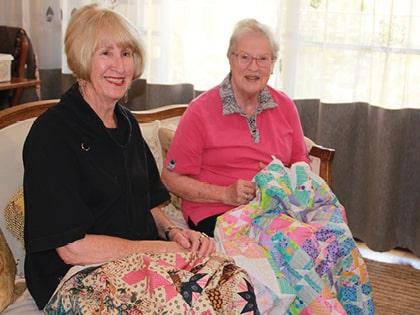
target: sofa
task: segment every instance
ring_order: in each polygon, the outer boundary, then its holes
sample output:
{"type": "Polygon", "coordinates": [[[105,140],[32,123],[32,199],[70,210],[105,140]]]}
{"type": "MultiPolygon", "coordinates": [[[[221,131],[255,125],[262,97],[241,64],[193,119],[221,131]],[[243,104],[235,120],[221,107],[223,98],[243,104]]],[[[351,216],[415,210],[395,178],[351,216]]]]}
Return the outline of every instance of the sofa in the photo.
{"type": "MultiPolygon", "coordinates": [[[[1,211],[0,220],[0,313],[7,315],[12,314],[42,314],[43,312],[38,309],[25,286],[24,279],[23,217],[24,213],[22,187],[23,172],[22,157],[22,149],[25,138],[34,120],[49,107],[57,103],[57,99],[32,102],[19,105],[0,111],[0,159],[1,163],[0,170],[0,207],[1,211]]],[[[187,104],[174,104],[164,106],[154,109],[138,111],[132,111],[139,123],[144,137],[155,157],[158,168],[162,168],[163,162],[180,117],[187,107],[187,104]]],[[[331,186],[331,172],[334,150],[319,146],[309,139],[306,139],[311,158],[312,170],[319,175],[331,186]]],[[[180,199],[173,195],[171,202],[164,210],[174,223],[187,228],[180,211],[181,203],[180,199]]]]}

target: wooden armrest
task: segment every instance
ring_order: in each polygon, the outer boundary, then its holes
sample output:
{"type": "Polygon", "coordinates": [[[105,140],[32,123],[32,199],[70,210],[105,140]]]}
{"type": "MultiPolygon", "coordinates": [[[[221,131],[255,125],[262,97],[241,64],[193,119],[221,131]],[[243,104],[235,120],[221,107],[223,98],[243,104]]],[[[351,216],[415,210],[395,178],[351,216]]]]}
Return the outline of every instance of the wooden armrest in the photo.
{"type": "Polygon", "coordinates": [[[328,148],[315,144],[314,144],[311,149],[309,153],[311,156],[316,157],[320,159],[320,167],[319,174],[327,183],[331,188],[332,186],[332,162],[334,157],[335,151],[334,149],[328,148]]]}
{"type": "Polygon", "coordinates": [[[45,111],[50,107],[58,103],[60,99],[49,99],[51,100],[46,100],[30,102],[16,106],[11,107],[4,109],[0,111],[0,129],[17,122],[23,120],[35,117],[37,117],[45,111]]]}
{"type": "Polygon", "coordinates": [[[151,122],[155,120],[161,120],[173,117],[182,116],[188,105],[182,104],[178,104],[176,105],[167,105],[148,110],[135,111],[131,111],[136,118],[139,123],[151,122]]]}

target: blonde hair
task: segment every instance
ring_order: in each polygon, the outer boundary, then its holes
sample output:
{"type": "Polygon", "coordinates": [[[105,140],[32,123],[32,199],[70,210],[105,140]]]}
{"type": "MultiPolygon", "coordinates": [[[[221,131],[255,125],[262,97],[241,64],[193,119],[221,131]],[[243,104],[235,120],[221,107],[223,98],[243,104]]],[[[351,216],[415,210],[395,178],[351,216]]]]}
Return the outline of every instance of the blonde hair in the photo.
{"type": "Polygon", "coordinates": [[[64,43],[68,66],[76,77],[83,80],[90,81],[91,59],[101,39],[108,38],[114,40],[119,47],[125,48],[129,48],[133,51],[133,55],[135,68],[133,79],[140,77],[144,70],[145,64],[145,54],[138,30],[134,25],[121,15],[109,9],[104,8],[96,3],[95,4],[87,5],[75,11],[71,17],[66,31],[64,43]]]}
{"type": "Polygon", "coordinates": [[[236,24],[232,34],[230,38],[229,45],[227,53],[228,57],[235,52],[236,48],[238,42],[242,37],[251,33],[257,33],[262,35],[266,37],[270,41],[271,49],[271,53],[273,60],[277,60],[278,56],[279,46],[277,42],[274,37],[273,33],[271,31],[267,26],[252,18],[250,18],[241,20],[236,24]]]}

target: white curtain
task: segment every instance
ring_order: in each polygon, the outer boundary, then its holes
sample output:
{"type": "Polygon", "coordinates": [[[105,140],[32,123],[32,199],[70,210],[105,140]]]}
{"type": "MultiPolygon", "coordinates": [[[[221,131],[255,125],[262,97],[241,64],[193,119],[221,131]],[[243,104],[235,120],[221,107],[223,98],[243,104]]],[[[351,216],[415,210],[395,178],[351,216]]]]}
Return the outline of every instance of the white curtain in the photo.
{"type": "MultiPolygon", "coordinates": [[[[362,101],[388,108],[396,108],[407,107],[420,108],[419,102],[420,92],[418,85],[420,81],[420,39],[417,33],[420,29],[420,0],[369,0],[362,1],[324,0],[312,6],[306,1],[300,1],[297,28],[293,37],[298,38],[295,53],[297,65],[295,71],[295,98],[320,98],[325,101],[334,103],[343,102],[362,101]]],[[[287,51],[287,42],[283,42],[287,51]]]]}
{"type": "MultiPolygon", "coordinates": [[[[277,0],[228,0],[208,0],[204,1],[190,0],[118,0],[116,10],[122,13],[137,24],[143,33],[148,55],[148,65],[144,76],[150,83],[193,83],[196,89],[205,90],[221,82],[229,71],[228,61],[226,55],[230,35],[236,22],[247,17],[254,17],[269,25],[279,38],[279,20],[282,11],[282,2],[277,0]]],[[[277,77],[273,75],[273,86],[277,77]]]]}
{"type": "MultiPolygon", "coordinates": [[[[192,83],[197,90],[205,90],[221,82],[229,70],[226,54],[229,37],[236,22],[242,18],[253,17],[270,26],[278,39],[281,48],[279,60],[269,83],[273,86],[284,91],[295,99],[317,99],[334,103],[359,101],[388,108],[420,108],[420,91],[418,84],[420,77],[420,0],[191,0],[98,0],[123,14],[135,23],[141,31],[147,48],[147,69],[143,76],[150,83],[192,83]]],[[[60,27],[63,34],[72,9],[96,0],[22,0],[18,1],[0,0],[0,4],[5,8],[0,15],[5,24],[19,24],[27,28],[38,52],[40,69],[54,68],[61,64],[64,73],[68,72],[62,50],[62,38],[58,37],[60,27]],[[45,21],[48,6],[53,9],[54,15],[51,21],[45,21]]]]}

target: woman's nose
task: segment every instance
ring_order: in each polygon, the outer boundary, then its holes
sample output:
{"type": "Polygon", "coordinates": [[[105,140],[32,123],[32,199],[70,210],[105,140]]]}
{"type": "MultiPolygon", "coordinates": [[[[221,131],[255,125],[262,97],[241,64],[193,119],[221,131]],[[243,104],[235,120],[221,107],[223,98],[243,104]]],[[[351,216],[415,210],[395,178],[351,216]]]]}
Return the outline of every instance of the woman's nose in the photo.
{"type": "Polygon", "coordinates": [[[117,54],[115,54],[113,60],[113,68],[120,72],[122,72],[124,70],[124,66],[123,57],[121,55],[117,54]]]}

